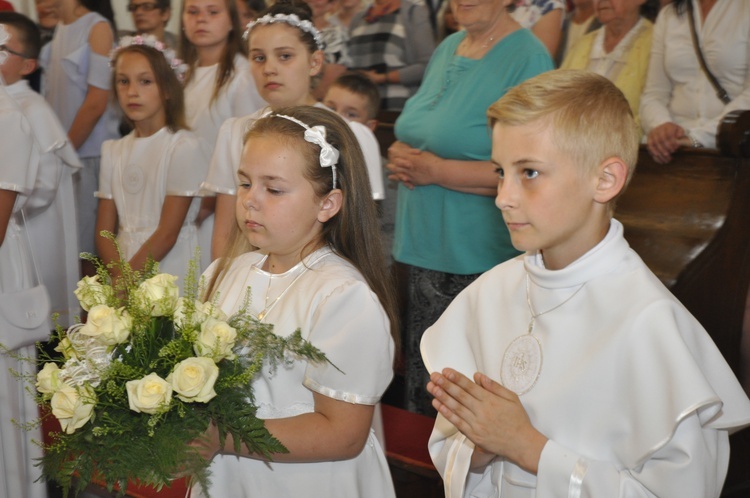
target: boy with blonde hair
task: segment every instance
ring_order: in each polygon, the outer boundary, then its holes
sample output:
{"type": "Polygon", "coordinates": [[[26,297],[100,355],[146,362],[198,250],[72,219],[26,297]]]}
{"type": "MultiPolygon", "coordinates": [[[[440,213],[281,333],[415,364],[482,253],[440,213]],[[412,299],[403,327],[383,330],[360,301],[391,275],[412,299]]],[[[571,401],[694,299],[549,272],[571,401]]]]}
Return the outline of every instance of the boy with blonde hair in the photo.
{"type": "Polygon", "coordinates": [[[719,497],[729,461],[728,433],[750,424],[750,401],[708,334],[651,272],[624,239],[622,225],[612,217],[614,203],[629,181],[637,159],[639,132],[623,94],[605,78],[583,71],[553,71],[537,76],[511,90],[488,110],[493,140],[492,161],[497,165],[499,180],[497,200],[515,247],[527,253],[493,268],[462,292],[421,340],[422,356],[432,378],[428,386],[439,414],[429,444],[430,453],[445,482],[446,497],[701,497],[719,497]]]}

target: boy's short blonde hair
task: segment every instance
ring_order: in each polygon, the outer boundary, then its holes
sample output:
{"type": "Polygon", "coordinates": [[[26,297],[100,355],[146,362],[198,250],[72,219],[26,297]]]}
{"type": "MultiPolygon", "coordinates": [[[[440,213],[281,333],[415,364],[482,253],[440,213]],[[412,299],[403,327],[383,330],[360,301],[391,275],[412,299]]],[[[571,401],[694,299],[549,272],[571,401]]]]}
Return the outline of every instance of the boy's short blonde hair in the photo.
{"type": "Polygon", "coordinates": [[[497,123],[509,126],[526,125],[537,122],[551,124],[553,141],[559,151],[575,161],[578,165],[592,169],[611,157],[620,157],[628,167],[626,186],[633,174],[637,160],[641,133],[626,99],[620,90],[609,80],[597,74],[582,70],[554,70],[542,74],[528,80],[511,89],[500,99],[490,106],[487,112],[491,128],[497,123]]]}

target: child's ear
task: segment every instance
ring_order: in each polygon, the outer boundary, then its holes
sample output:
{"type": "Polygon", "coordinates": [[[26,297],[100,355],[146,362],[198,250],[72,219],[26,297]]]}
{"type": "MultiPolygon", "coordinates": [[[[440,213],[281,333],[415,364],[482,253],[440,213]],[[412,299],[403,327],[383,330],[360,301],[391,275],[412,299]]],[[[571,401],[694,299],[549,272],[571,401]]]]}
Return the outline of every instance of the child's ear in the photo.
{"type": "Polygon", "coordinates": [[[339,189],[334,189],[325,196],[321,204],[320,210],[317,218],[319,222],[324,223],[334,217],[341,209],[343,202],[343,192],[339,189]]]}
{"type": "Polygon", "coordinates": [[[34,72],[38,66],[37,60],[30,58],[28,59],[24,59],[23,63],[21,67],[21,75],[26,76],[34,72]]]}
{"type": "Polygon", "coordinates": [[[597,183],[595,191],[594,200],[599,203],[606,204],[616,197],[623,189],[627,180],[628,172],[628,166],[620,157],[610,157],[603,161],[597,168],[597,183]]]}
{"type": "Polygon", "coordinates": [[[368,119],[365,124],[370,130],[374,133],[377,127],[378,123],[377,119],[372,118],[374,119],[368,119]]]}
{"type": "Polygon", "coordinates": [[[323,67],[324,61],[324,52],[321,50],[317,50],[311,55],[310,74],[311,77],[315,76],[320,73],[323,67]]]}

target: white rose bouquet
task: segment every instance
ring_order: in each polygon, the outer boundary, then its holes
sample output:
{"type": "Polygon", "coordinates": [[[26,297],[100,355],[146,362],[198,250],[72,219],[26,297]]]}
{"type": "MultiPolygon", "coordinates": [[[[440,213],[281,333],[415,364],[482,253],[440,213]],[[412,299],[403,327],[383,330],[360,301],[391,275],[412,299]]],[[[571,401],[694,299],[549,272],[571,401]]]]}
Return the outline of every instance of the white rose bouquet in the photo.
{"type": "Polygon", "coordinates": [[[187,276],[187,296],[180,298],[174,275],[157,274],[157,265],[150,262],[142,273],[132,271],[126,263],[117,263],[122,276],[113,288],[107,269],[98,264],[98,276],[81,280],[75,293],[88,314],[87,321],[57,332],[59,357],[42,356],[36,383],[38,402],[59,421],[62,431],[52,434],[41,463],[44,478],[58,482],[66,494],[78,495],[94,478],[124,496],[129,481],[161,488],[169,485],[176,475],[189,475],[205,487],[208,482],[208,465],[188,443],[200,436],[213,422],[223,437],[231,433],[239,451],[240,444],[268,457],[286,450],[265,428],[262,420],[256,418],[251,381],[266,362],[273,366],[302,359],[324,363],[326,356],[301,338],[299,331],[285,339],[274,334],[271,325],[262,324],[242,311],[230,319],[213,303],[196,301],[197,285],[194,275],[187,276]]]}

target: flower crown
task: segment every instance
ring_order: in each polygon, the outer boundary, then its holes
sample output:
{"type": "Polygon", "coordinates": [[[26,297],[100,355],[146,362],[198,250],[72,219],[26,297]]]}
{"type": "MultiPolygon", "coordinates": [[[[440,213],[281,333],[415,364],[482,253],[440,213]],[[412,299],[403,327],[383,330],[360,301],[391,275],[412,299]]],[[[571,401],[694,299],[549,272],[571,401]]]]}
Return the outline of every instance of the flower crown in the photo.
{"type": "Polygon", "coordinates": [[[137,45],[148,46],[160,52],[165,58],[168,64],[175,73],[179,80],[183,81],[185,73],[187,72],[188,67],[181,59],[177,58],[176,53],[173,49],[169,48],[162,42],[158,40],[154,35],[144,35],[126,36],[121,38],[116,48],[112,51],[110,59],[110,66],[119,51],[130,46],[137,45]]]}
{"type": "Polygon", "coordinates": [[[247,40],[251,31],[255,26],[271,24],[281,22],[297,28],[312,35],[319,50],[323,50],[325,46],[321,34],[309,20],[302,20],[295,14],[287,14],[280,13],[273,15],[267,14],[247,24],[243,35],[243,39],[247,40]]]}
{"type": "Polygon", "coordinates": [[[274,114],[270,117],[279,117],[293,122],[299,125],[305,129],[304,137],[305,141],[318,145],[321,149],[319,157],[321,167],[331,167],[333,180],[333,189],[337,189],[337,171],[336,167],[339,157],[339,151],[326,140],[326,128],[322,125],[318,125],[311,127],[296,118],[287,115],[279,114],[274,114]]]}

